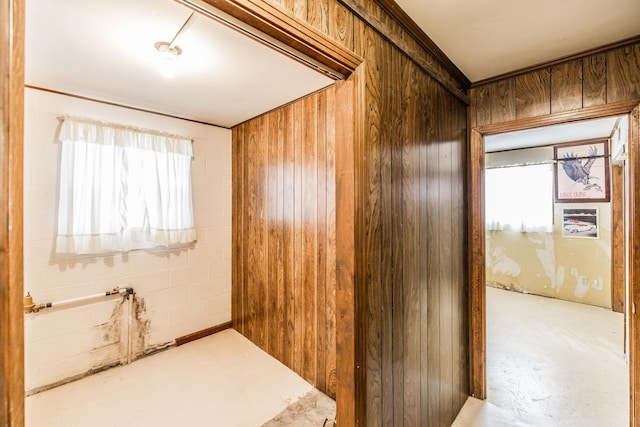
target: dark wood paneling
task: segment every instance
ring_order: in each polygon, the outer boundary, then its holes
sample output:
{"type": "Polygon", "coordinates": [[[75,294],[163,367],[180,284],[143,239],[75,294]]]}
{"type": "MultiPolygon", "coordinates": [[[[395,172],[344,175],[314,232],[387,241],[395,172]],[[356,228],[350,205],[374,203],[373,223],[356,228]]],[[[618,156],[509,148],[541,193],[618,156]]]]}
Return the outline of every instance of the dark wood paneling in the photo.
{"type": "Polygon", "coordinates": [[[601,105],[606,103],[606,56],[603,52],[582,59],[583,65],[583,107],[589,107],[601,105]]]}
{"type": "Polygon", "coordinates": [[[538,67],[533,70],[501,79],[492,79],[484,83],[474,84],[470,92],[472,105],[470,109],[471,125],[477,127],[503,123],[519,119],[542,117],[552,114],[580,112],[588,108],[640,99],[640,42],[635,38],[611,50],[599,51],[587,56],[582,55],[562,61],[557,61],[546,67],[538,67]],[[511,107],[515,99],[515,115],[511,107]]]}
{"type": "Polygon", "coordinates": [[[608,103],[632,99],[640,99],[640,43],[633,45],[624,47],[613,50],[606,53],[607,85],[607,101],[608,103]]]}
{"type": "Polygon", "coordinates": [[[335,187],[334,147],[335,136],[334,111],[334,88],[331,87],[233,128],[234,164],[233,196],[234,240],[234,276],[232,318],[237,330],[327,394],[335,397],[335,336],[335,193],[328,192],[335,187]]]}
{"type": "MultiPolygon", "coordinates": [[[[293,289],[284,293],[293,297],[293,337],[290,366],[306,378],[314,375],[308,362],[315,358],[316,378],[323,376],[321,370],[335,360],[339,425],[403,426],[450,426],[469,393],[469,357],[467,273],[465,269],[466,238],[465,187],[467,113],[465,103],[424,70],[429,65],[439,72],[443,69],[421,50],[404,29],[372,0],[348,2],[362,16],[355,16],[338,1],[328,0],[329,27],[323,26],[324,2],[307,2],[305,19],[366,60],[347,82],[336,84],[335,170],[329,167],[332,151],[328,142],[326,158],[320,151],[309,157],[311,128],[323,128],[322,96],[318,96],[311,109],[309,98],[292,104],[294,154],[291,190],[282,190],[294,194],[290,211],[285,201],[282,219],[292,218],[291,268],[293,289]],[[335,173],[336,230],[333,241],[328,230],[323,238],[322,215],[331,216],[330,176],[335,173]],[[327,289],[322,293],[322,262],[331,264],[332,240],[335,248],[335,289],[330,291],[331,274],[324,275],[327,289]],[[323,323],[328,325],[335,314],[339,329],[323,336],[323,323]],[[323,344],[335,339],[334,354],[321,355],[323,344]],[[299,172],[312,160],[317,165],[315,175],[299,172]],[[301,313],[300,301],[316,306],[310,313],[301,313]],[[318,331],[310,340],[302,342],[313,323],[318,331]],[[309,233],[306,222],[315,220],[317,234],[309,233]],[[323,187],[326,194],[327,209],[318,210],[323,202],[323,187]],[[324,299],[326,312],[316,311],[324,299]],[[331,309],[331,296],[335,294],[335,308],[331,309]]],[[[277,1],[293,15],[303,7],[277,1]]],[[[329,91],[326,102],[328,113],[332,111],[329,91]]],[[[257,241],[245,237],[244,245],[254,245],[257,241]]],[[[509,115],[507,104],[500,115],[509,115]]],[[[254,321],[248,312],[247,325],[254,321]]],[[[447,76],[447,81],[455,81],[455,76],[447,76]]]]}
{"type": "Polygon", "coordinates": [[[576,60],[551,67],[551,112],[554,113],[574,110],[582,108],[583,102],[583,64],[582,60],[576,60]]]}
{"type": "Polygon", "coordinates": [[[22,309],[23,287],[23,178],[24,64],[24,32],[25,2],[21,0],[0,1],[0,95],[0,344],[0,426],[19,427],[24,425],[24,318],[22,309]]]}
{"type": "Polygon", "coordinates": [[[636,184],[640,182],[640,104],[631,111],[629,126],[630,130],[628,162],[629,200],[630,207],[628,228],[629,234],[629,258],[630,262],[629,273],[630,301],[636,308],[629,317],[630,337],[629,348],[630,379],[631,404],[630,413],[630,425],[635,426],[640,423],[640,359],[638,352],[640,345],[640,313],[637,308],[640,307],[640,185],[636,184]]]}
{"type": "Polygon", "coordinates": [[[490,85],[490,91],[491,115],[490,113],[491,122],[498,121],[505,121],[514,120],[516,116],[515,87],[515,78],[509,78],[490,85]]]}
{"type": "Polygon", "coordinates": [[[550,113],[550,69],[544,69],[515,77],[516,117],[518,119],[548,114],[550,113]]]}

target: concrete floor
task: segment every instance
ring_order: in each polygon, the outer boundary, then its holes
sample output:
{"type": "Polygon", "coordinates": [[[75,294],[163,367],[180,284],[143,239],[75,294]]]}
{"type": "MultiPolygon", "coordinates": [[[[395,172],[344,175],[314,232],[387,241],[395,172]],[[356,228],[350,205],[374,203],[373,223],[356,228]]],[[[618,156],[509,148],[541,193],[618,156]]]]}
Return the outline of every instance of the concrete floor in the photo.
{"type": "MultiPolygon", "coordinates": [[[[217,334],[155,355],[27,398],[27,427],[58,426],[210,426],[322,426],[325,420],[335,416],[335,402],[318,392],[309,384],[233,330],[228,330],[217,334]]],[[[487,288],[488,400],[482,401],[470,398],[452,426],[459,427],[591,427],[628,427],[628,370],[623,352],[623,316],[605,309],[541,297],[487,288]]]]}
{"type": "Polygon", "coordinates": [[[335,402],[316,390],[307,382],[233,330],[228,330],[104,372],[31,396],[26,399],[26,427],[75,427],[90,426],[95,427],[194,426],[255,427],[268,423],[269,427],[284,425],[308,426],[322,426],[326,418],[335,419],[335,402]]]}
{"type": "Polygon", "coordinates": [[[487,362],[488,398],[485,402],[470,398],[454,423],[454,427],[517,427],[522,426],[557,427],[628,427],[629,423],[628,368],[623,351],[624,327],[623,315],[596,307],[491,288],[487,288],[487,362]]]}

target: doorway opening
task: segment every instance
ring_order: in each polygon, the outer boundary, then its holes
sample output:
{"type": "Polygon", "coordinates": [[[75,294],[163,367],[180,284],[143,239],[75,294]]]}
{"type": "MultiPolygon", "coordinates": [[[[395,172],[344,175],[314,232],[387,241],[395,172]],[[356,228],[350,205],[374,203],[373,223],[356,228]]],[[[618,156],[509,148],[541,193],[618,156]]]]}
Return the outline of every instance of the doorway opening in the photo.
{"type": "Polygon", "coordinates": [[[486,284],[487,402],[500,408],[517,423],[528,422],[537,425],[562,425],[566,422],[628,425],[628,367],[625,351],[625,274],[612,268],[616,261],[624,266],[624,251],[611,251],[615,243],[624,245],[624,216],[618,206],[623,203],[623,182],[610,178],[624,166],[624,147],[628,130],[627,115],[493,135],[484,138],[485,160],[486,284]],[[617,294],[622,294],[622,305],[618,300],[617,294]]]}

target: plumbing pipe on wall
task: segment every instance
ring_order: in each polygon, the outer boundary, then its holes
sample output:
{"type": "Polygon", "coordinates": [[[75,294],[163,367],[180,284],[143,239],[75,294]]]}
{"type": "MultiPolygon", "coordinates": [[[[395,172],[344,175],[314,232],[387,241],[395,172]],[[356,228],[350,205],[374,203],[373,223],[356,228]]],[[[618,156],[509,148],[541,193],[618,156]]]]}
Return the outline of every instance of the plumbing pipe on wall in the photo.
{"type": "Polygon", "coordinates": [[[128,299],[134,292],[133,288],[127,287],[117,287],[112,290],[101,293],[75,298],[54,302],[35,304],[32,297],[28,291],[27,295],[24,298],[24,314],[36,313],[43,309],[81,302],[101,297],[104,297],[118,294],[123,295],[128,299]]]}

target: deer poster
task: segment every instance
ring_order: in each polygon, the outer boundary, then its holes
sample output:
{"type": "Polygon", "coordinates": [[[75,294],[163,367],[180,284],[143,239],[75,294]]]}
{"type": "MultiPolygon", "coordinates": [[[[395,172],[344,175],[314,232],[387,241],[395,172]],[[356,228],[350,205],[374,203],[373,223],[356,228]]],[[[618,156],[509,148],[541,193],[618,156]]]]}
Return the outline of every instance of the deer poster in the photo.
{"type": "Polygon", "coordinates": [[[609,161],[608,140],[598,140],[585,142],[559,145],[554,147],[556,165],[555,170],[555,201],[559,203],[594,202],[609,202],[610,198],[609,183],[609,161]]]}

